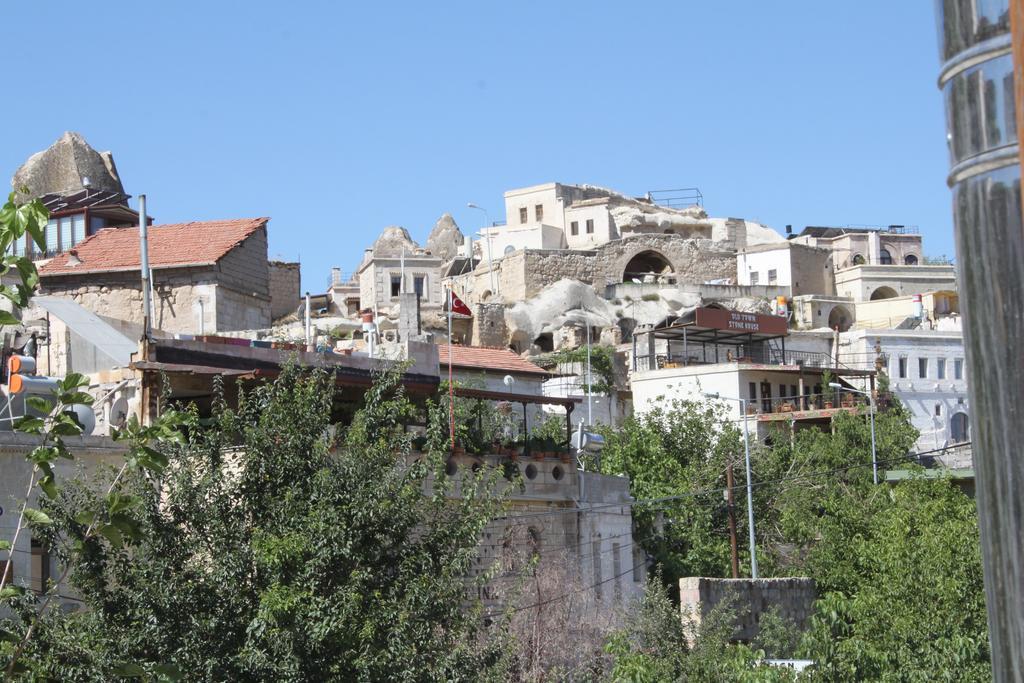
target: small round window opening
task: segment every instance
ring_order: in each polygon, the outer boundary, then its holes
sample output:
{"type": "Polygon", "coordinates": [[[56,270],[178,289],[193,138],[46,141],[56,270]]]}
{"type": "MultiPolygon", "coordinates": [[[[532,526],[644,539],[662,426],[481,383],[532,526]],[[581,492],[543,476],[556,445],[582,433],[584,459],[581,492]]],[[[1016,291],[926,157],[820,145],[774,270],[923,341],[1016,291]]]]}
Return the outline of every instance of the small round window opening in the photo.
{"type": "Polygon", "coordinates": [[[450,477],[454,476],[457,472],[458,468],[456,463],[454,459],[450,459],[446,462],[445,471],[446,475],[450,477]]]}
{"type": "Polygon", "coordinates": [[[525,470],[525,474],[526,478],[532,480],[537,476],[537,470],[535,465],[529,463],[525,470]]]}
{"type": "Polygon", "coordinates": [[[559,466],[555,466],[552,471],[552,476],[556,481],[560,481],[563,477],[564,473],[563,469],[559,466]]]}

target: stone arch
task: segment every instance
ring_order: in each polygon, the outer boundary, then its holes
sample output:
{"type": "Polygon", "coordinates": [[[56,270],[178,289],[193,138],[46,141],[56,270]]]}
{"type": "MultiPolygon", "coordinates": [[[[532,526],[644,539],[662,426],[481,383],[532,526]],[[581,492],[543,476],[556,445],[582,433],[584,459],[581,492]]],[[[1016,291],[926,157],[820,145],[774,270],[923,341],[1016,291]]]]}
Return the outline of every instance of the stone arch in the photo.
{"type": "Polygon", "coordinates": [[[863,255],[859,253],[855,253],[852,259],[852,265],[865,265],[865,259],[863,255]]]}
{"type": "Polygon", "coordinates": [[[879,263],[883,265],[891,265],[894,263],[892,255],[888,248],[882,248],[879,252],[879,263]]]}
{"type": "Polygon", "coordinates": [[[870,300],[880,300],[898,297],[898,293],[892,287],[886,286],[880,286],[873,291],[870,296],[870,300]]]}
{"type": "Polygon", "coordinates": [[[967,442],[970,438],[970,428],[968,414],[962,411],[958,411],[952,416],[950,424],[950,435],[953,442],[958,443],[967,442]]]}
{"type": "Polygon", "coordinates": [[[907,254],[904,259],[904,265],[918,265],[919,261],[917,256],[914,254],[907,254]]]}
{"type": "Polygon", "coordinates": [[[853,322],[853,316],[844,306],[838,305],[830,310],[828,320],[828,327],[834,330],[838,328],[840,332],[844,332],[850,329],[853,322]]]}
{"type": "Polygon", "coordinates": [[[664,275],[674,274],[675,270],[670,260],[660,252],[650,249],[646,249],[633,254],[624,265],[621,282],[629,282],[635,279],[642,281],[664,275]]]}

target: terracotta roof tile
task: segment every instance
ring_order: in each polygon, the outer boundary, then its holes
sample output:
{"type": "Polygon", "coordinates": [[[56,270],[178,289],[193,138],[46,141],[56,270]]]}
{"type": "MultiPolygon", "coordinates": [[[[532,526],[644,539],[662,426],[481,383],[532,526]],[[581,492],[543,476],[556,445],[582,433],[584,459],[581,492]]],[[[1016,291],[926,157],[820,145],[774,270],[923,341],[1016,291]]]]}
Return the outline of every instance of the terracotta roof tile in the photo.
{"type": "MultiPolygon", "coordinates": [[[[452,367],[492,370],[496,372],[526,374],[550,376],[550,373],[529,361],[524,359],[509,349],[453,345],[451,349],[452,367]]],[[[447,366],[449,361],[449,346],[445,344],[438,345],[440,363],[442,367],[447,366]]]]}
{"type": "MultiPolygon", "coordinates": [[[[152,269],[208,265],[215,263],[237,245],[266,224],[270,218],[257,218],[195,222],[150,226],[148,232],[150,265],[152,269]]],[[[78,244],[73,250],[81,263],[74,265],[68,264],[68,253],[58,255],[39,269],[40,277],[110,271],[125,271],[138,270],[140,266],[139,230],[137,226],[129,228],[107,228],[99,231],[78,244]]]]}

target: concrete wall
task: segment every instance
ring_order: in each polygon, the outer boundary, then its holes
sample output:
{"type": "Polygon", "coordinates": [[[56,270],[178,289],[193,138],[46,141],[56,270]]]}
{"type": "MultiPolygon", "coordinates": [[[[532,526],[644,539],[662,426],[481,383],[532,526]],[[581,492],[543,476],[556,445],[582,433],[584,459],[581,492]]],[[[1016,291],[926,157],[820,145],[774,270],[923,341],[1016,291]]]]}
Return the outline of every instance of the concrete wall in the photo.
{"type": "Polygon", "coordinates": [[[504,197],[505,203],[506,223],[510,227],[536,223],[544,223],[563,229],[563,203],[560,197],[560,185],[556,183],[548,183],[540,185],[511,190],[505,193],[504,197]],[[537,220],[535,208],[539,204],[543,206],[542,220],[537,220]],[[527,208],[527,220],[524,224],[520,219],[520,208],[527,208]]]}
{"type": "Polygon", "coordinates": [[[794,295],[811,294],[829,295],[834,293],[835,286],[831,263],[832,255],[830,251],[791,242],[786,242],[775,248],[761,248],[737,254],[737,282],[742,285],[750,285],[756,273],[758,285],[771,285],[770,271],[776,271],[775,285],[779,286],[790,287],[794,295]]]}
{"type": "Polygon", "coordinates": [[[271,318],[275,320],[284,316],[294,313],[300,305],[301,285],[300,264],[293,262],[270,261],[268,265],[269,271],[269,289],[271,301],[271,318]]]}
{"type": "MultiPolygon", "coordinates": [[[[373,257],[359,272],[360,305],[366,308],[377,308],[383,311],[394,307],[397,311],[398,297],[391,297],[391,276],[400,277],[403,270],[402,260],[398,257],[373,257]]],[[[441,284],[441,260],[435,257],[409,254],[404,258],[405,292],[413,292],[415,278],[419,276],[425,277],[424,295],[421,301],[421,307],[440,307],[443,303],[443,294],[441,284]]]]}
{"type": "Polygon", "coordinates": [[[682,614],[690,619],[695,626],[717,605],[727,598],[734,600],[733,608],[736,612],[737,632],[734,636],[735,640],[749,643],[758,636],[761,616],[771,609],[776,609],[781,617],[801,631],[807,627],[814,612],[814,602],[818,598],[814,579],[803,577],[756,579],[729,579],[693,577],[679,579],[682,614]]]}
{"type": "MultiPolygon", "coordinates": [[[[18,508],[24,499],[32,465],[25,460],[26,454],[40,443],[36,436],[8,431],[0,431],[0,532],[0,538],[11,540],[17,524],[18,508]]],[[[65,480],[78,475],[88,478],[95,478],[98,487],[109,481],[113,474],[102,469],[104,465],[117,465],[126,451],[124,446],[105,437],[80,436],[76,437],[65,437],[65,442],[75,459],[71,461],[59,459],[54,466],[58,480],[65,480]]],[[[27,529],[20,534],[12,555],[14,584],[40,587],[41,575],[39,557],[33,559],[30,533],[27,529]]],[[[34,489],[28,500],[29,507],[37,507],[38,489],[34,489]]],[[[57,577],[56,558],[52,556],[49,572],[52,579],[57,577]]]]}

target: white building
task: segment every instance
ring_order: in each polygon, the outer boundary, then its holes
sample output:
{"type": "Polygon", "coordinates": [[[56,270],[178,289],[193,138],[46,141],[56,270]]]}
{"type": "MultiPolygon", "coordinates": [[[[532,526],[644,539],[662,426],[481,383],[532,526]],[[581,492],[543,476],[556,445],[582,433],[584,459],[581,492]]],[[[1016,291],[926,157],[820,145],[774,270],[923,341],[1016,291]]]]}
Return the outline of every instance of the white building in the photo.
{"type": "Polygon", "coordinates": [[[701,206],[690,206],[678,208],[658,205],[648,198],[632,198],[607,189],[588,185],[569,185],[558,183],[545,184],[510,190],[505,193],[506,224],[488,227],[481,231],[482,258],[494,260],[519,249],[589,249],[633,234],[675,234],[684,237],[712,238],[712,224],[701,206]]]}
{"type": "MultiPolygon", "coordinates": [[[[642,344],[646,349],[631,377],[634,411],[639,414],[666,407],[674,400],[709,401],[708,394],[717,395],[723,400],[730,420],[741,421],[745,418],[752,435],[762,440],[780,431],[787,434],[808,427],[826,428],[838,411],[867,411],[866,398],[852,392],[834,391],[827,386],[829,382],[838,382],[853,387],[855,382],[873,389],[875,372],[871,362],[855,367],[837,367],[829,353],[786,349],[787,327],[785,318],[717,309],[698,308],[690,314],[645,333],[642,344]]],[[[819,345],[822,340],[809,340],[819,345]]]]}
{"type": "MultiPolygon", "coordinates": [[[[840,358],[860,359],[874,354],[876,348],[880,348],[885,357],[890,390],[908,410],[913,425],[920,433],[916,448],[918,452],[931,451],[970,441],[970,413],[963,337],[958,318],[946,318],[915,329],[853,330],[842,335],[840,358]]],[[[950,466],[970,466],[969,449],[943,461],[950,466]]]]}
{"type": "Polygon", "coordinates": [[[835,290],[831,250],[795,243],[793,240],[747,247],[737,252],[737,284],[746,286],[757,285],[788,287],[793,296],[804,294],[833,294],[835,290]]]}

